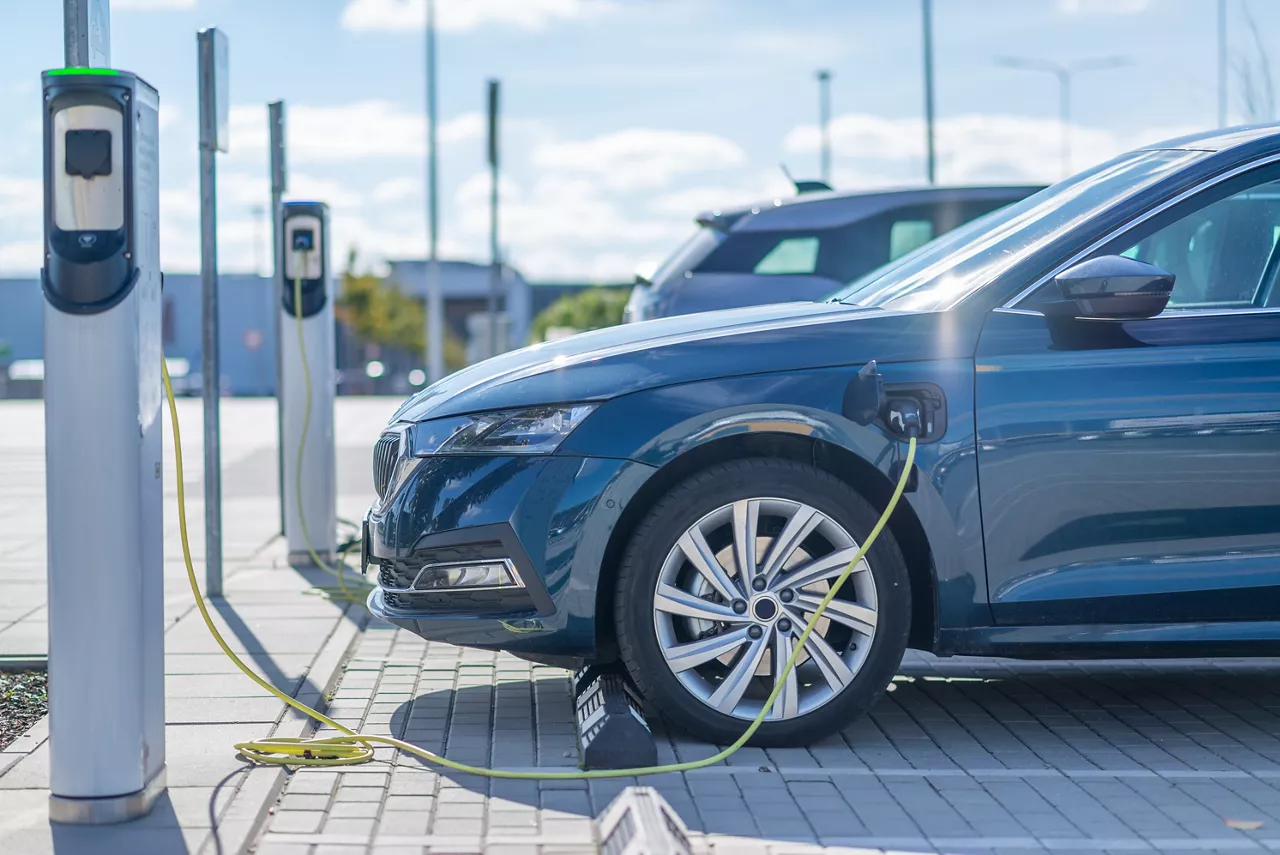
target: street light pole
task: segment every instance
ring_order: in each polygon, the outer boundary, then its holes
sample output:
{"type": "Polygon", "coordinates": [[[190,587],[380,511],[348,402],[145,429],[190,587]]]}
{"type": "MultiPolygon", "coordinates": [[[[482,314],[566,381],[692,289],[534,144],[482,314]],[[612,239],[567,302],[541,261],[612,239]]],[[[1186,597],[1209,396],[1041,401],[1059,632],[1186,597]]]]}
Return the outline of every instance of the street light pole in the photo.
{"type": "Polygon", "coordinates": [[[437,159],[437,78],[436,49],[435,0],[427,0],[426,35],[427,145],[427,190],[428,256],[426,275],[426,328],[427,376],[432,384],[444,377],[444,310],[438,263],[438,182],[437,159]]]}
{"type": "Polygon", "coordinates": [[[1059,85],[1060,146],[1062,178],[1071,175],[1071,85],[1073,75],[1081,72],[1116,68],[1131,64],[1131,59],[1121,56],[1091,58],[1065,64],[1032,58],[1014,57],[996,57],[996,63],[1007,68],[1044,72],[1055,75],[1059,85]]]}
{"type": "Polygon", "coordinates": [[[932,0],[922,0],[923,75],[924,79],[926,141],[926,171],[928,184],[932,185],[936,183],[935,123],[934,110],[933,53],[932,26],[932,0]]]}
{"type": "Polygon", "coordinates": [[[1059,70],[1057,74],[1059,85],[1059,103],[1060,141],[1061,163],[1062,174],[1064,178],[1071,174],[1071,137],[1070,126],[1071,116],[1071,72],[1064,70],[1059,70]]]}
{"type": "Polygon", "coordinates": [[[487,158],[490,169],[490,249],[491,253],[490,286],[488,301],[489,327],[489,356],[496,356],[505,351],[505,346],[500,346],[498,340],[498,318],[501,275],[501,264],[498,229],[499,181],[499,102],[500,82],[494,78],[487,81],[487,97],[488,135],[487,158]]]}
{"type": "Polygon", "coordinates": [[[1228,87],[1227,76],[1228,54],[1227,27],[1227,0],[1218,0],[1217,32],[1218,38],[1218,128],[1224,128],[1227,124],[1227,103],[1228,87]]]}
{"type": "Polygon", "coordinates": [[[821,140],[820,163],[820,179],[826,185],[831,186],[831,175],[830,100],[830,82],[832,75],[828,69],[822,69],[816,72],[816,78],[819,83],[819,123],[821,140]]]}

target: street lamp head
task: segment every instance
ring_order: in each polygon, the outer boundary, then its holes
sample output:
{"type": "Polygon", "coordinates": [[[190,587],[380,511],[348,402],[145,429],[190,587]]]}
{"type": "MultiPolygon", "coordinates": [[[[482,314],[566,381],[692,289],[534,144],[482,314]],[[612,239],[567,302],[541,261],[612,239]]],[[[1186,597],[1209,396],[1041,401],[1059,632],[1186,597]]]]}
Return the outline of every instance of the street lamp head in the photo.
{"type": "Polygon", "coordinates": [[[1063,65],[1054,62],[1035,58],[1004,56],[997,56],[994,61],[998,65],[1009,68],[1041,71],[1058,74],[1067,70],[1063,65]]]}
{"type": "Polygon", "coordinates": [[[1126,56],[1115,55],[1106,57],[1090,58],[1077,61],[1068,65],[1068,69],[1073,72],[1096,70],[1104,70],[1128,66],[1133,64],[1133,58],[1126,56]]]}

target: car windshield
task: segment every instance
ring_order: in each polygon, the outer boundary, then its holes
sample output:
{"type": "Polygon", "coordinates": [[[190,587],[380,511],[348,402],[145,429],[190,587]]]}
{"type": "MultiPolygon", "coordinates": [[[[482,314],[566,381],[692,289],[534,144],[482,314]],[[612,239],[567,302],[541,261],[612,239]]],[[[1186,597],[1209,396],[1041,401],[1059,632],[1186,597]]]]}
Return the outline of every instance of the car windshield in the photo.
{"type": "Polygon", "coordinates": [[[1201,156],[1203,152],[1180,150],[1147,150],[1125,154],[973,221],[855,280],[830,299],[859,306],[925,311],[947,310],[990,282],[1018,261],[1062,232],[1201,156]]]}

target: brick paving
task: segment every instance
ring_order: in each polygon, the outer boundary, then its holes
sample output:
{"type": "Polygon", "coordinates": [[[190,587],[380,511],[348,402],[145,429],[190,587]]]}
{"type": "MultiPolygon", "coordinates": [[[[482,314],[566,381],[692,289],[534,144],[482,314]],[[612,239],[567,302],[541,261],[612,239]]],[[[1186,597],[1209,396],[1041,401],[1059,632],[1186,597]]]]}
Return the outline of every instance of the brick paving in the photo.
{"type": "MultiPolygon", "coordinates": [[[[744,749],[723,765],[681,774],[594,782],[494,781],[428,769],[416,759],[379,748],[376,762],[345,770],[294,772],[256,847],[260,854],[342,852],[590,852],[598,846],[593,820],[626,785],[654,785],[691,826],[699,852],[721,853],[797,853],[826,846],[914,852],[1227,852],[1280,850],[1280,662],[1273,660],[1126,661],[1025,663],[975,658],[938,659],[912,652],[883,702],[840,735],[805,749],[744,749]]],[[[506,656],[427,643],[404,631],[376,624],[368,629],[334,699],[337,720],[358,730],[396,735],[457,760],[506,768],[567,767],[575,762],[568,673],[506,656]]],[[[660,762],[693,759],[717,750],[677,733],[658,731],[660,762]]]]}
{"type": "MultiPolygon", "coordinates": [[[[302,724],[280,702],[255,686],[219,651],[195,609],[177,537],[176,482],[172,459],[165,457],[165,697],[168,789],[145,819],[99,828],[54,826],[48,821],[49,731],[47,716],[0,754],[0,855],[100,853],[235,853],[252,834],[277,792],[269,770],[252,770],[235,754],[232,743],[269,735],[296,735],[302,724]]],[[[211,602],[214,619],[231,646],[269,680],[308,703],[317,703],[368,615],[363,608],[335,604],[309,590],[330,580],[323,573],[291,569],[278,531],[273,400],[232,400],[223,403],[225,598],[211,602]]],[[[0,662],[43,660],[47,643],[43,417],[41,401],[0,401],[0,470],[5,476],[5,495],[0,501],[0,662]]],[[[185,439],[187,489],[191,542],[202,582],[203,533],[200,401],[178,401],[185,439]]],[[[367,446],[356,455],[339,447],[339,512],[357,516],[369,503],[372,487],[367,446]]],[[[345,399],[337,409],[339,436],[351,445],[375,435],[395,403],[388,399],[345,399]]]]}

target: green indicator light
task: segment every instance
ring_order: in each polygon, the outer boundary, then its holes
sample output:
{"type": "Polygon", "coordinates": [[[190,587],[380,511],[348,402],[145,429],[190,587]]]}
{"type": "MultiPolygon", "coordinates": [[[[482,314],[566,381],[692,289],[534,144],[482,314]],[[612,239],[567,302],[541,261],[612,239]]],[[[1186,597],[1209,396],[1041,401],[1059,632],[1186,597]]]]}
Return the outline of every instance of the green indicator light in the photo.
{"type": "Polygon", "coordinates": [[[121,74],[118,70],[101,68],[81,67],[70,67],[49,70],[44,73],[51,76],[85,75],[108,76],[113,76],[121,74]]]}

